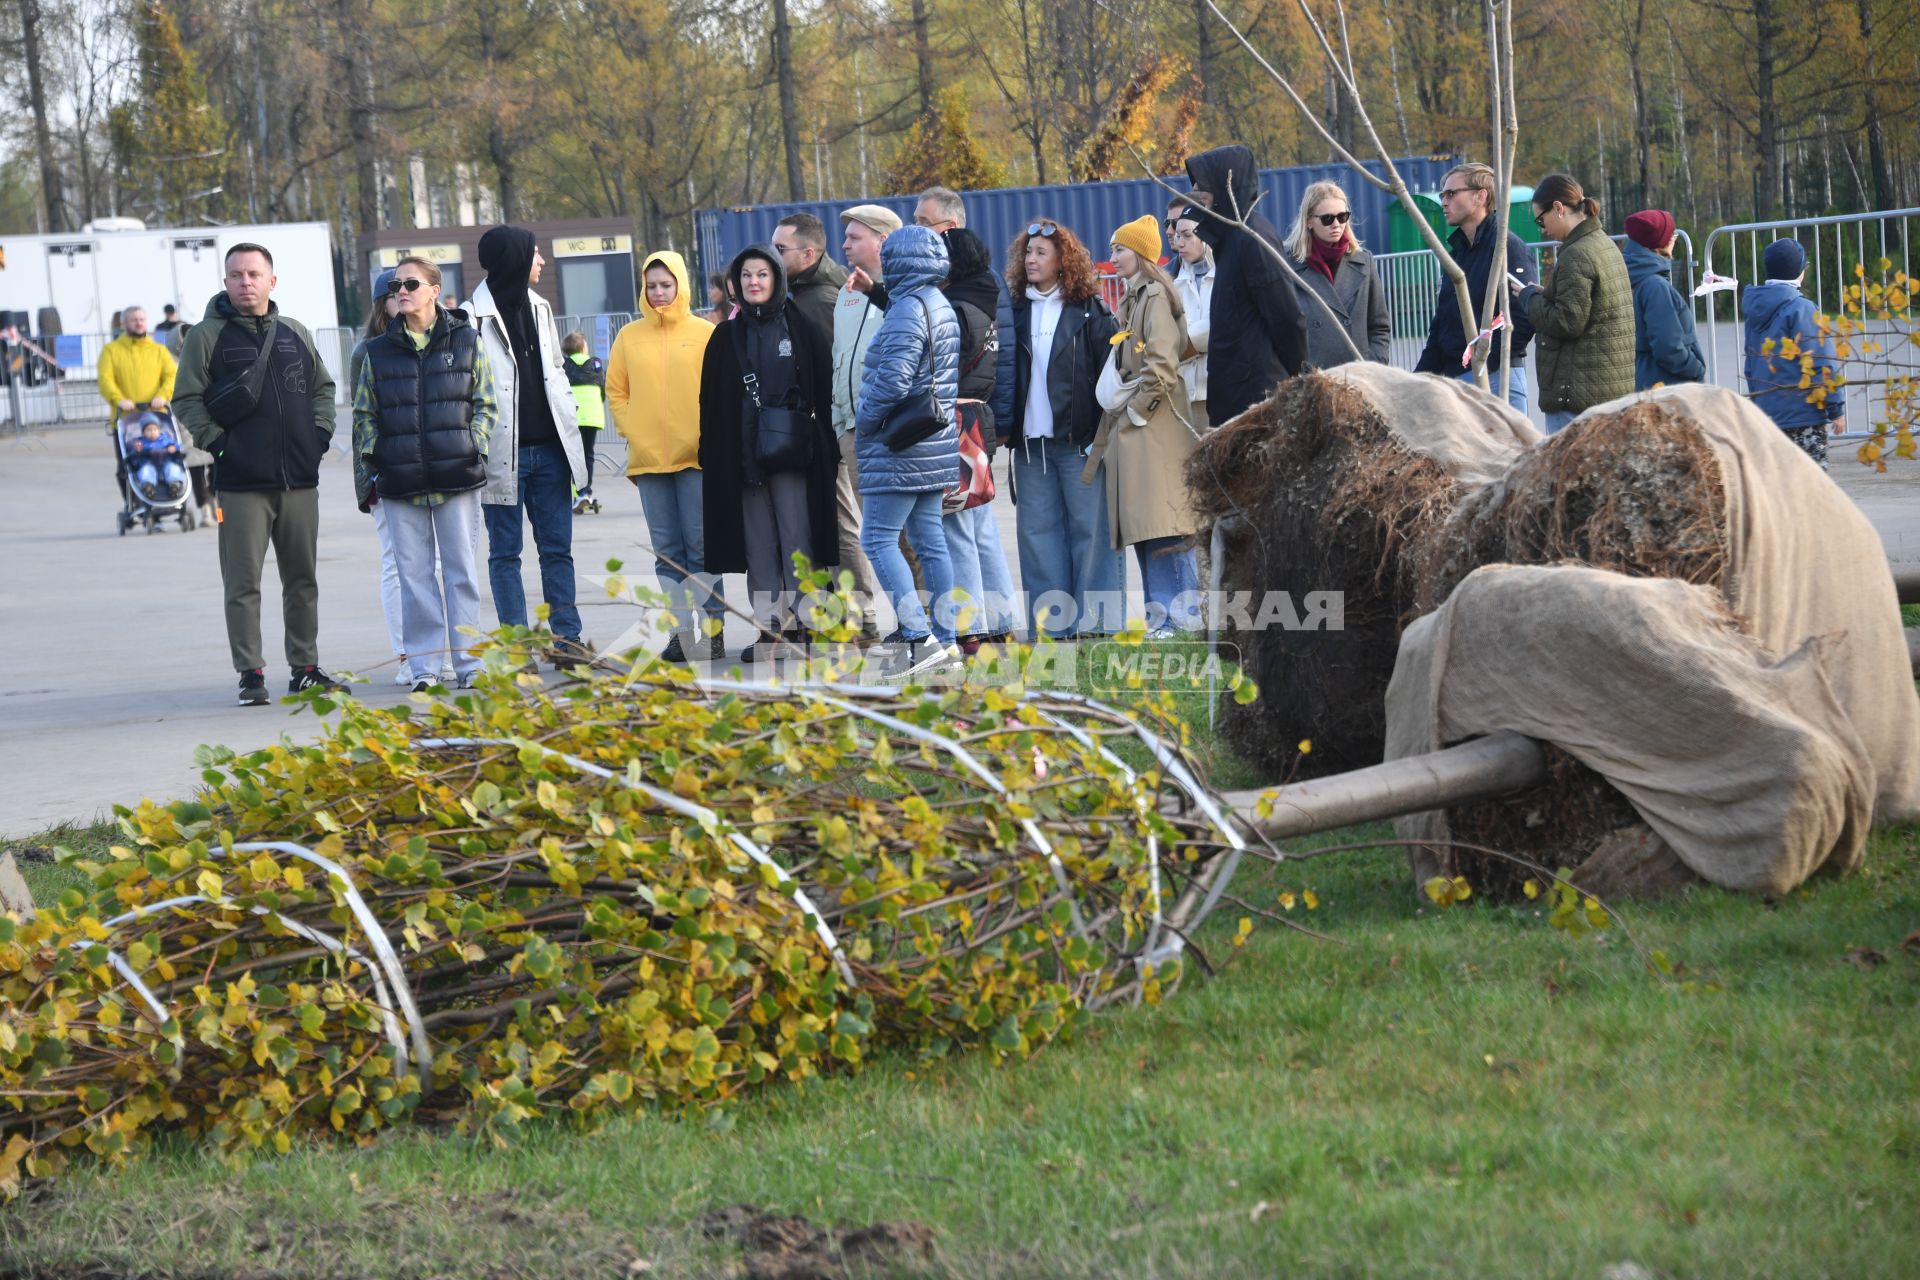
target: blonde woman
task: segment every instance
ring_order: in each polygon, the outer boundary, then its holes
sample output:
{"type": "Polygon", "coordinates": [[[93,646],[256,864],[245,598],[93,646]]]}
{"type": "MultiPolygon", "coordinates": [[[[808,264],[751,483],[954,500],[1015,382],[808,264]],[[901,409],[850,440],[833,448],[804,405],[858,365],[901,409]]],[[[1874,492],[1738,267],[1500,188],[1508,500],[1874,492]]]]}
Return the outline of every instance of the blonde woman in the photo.
{"type": "Polygon", "coordinates": [[[1112,238],[1112,259],[1127,288],[1119,316],[1120,332],[1112,351],[1117,378],[1103,378],[1102,407],[1106,410],[1088,456],[1082,479],[1092,484],[1103,462],[1112,548],[1134,547],[1145,587],[1149,638],[1167,638],[1200,626],[1197,568],[1191,541],[1199,526],[1184,485],[1185,465],[1199,435],[1180,362],[1189,342],[1178,288],[1158,262],[1163,247],[1159,225],[1150,214],[1120,227],[1112,238]]]}
{"type": "Polygon", "coordinates": [[[1356,348],[1362,358],[1384,363],[1389,357],[1391,322],[1382,285],[1371,256],[1353,231],[1350,200],[1337,182],[1325,181],[1310,184],[1303,194],[1300,210],[1284,245],[1306,287],[1299,300],[1306,328],[1308,359],[1317,368],[1330,368],[1353,360],[1356,348]],[[1325,309],[1307,294],[1308,290],[1328,305],[1325,309]]]}

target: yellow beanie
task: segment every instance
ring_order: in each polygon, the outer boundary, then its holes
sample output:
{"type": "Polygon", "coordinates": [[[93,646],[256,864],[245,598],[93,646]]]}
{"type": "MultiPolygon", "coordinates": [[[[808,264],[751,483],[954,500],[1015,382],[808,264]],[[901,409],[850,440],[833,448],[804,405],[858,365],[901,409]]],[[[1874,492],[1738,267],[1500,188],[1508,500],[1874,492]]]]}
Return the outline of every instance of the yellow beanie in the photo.
{"type": "Polygon", "coordinates": [[[1132,250],[1145,262],[1158,262],[1162,254],[1162,240],[1160,224],[1152,215],[1143,215],[1137,219],[1124,225],[1114,233],[1111,244],[1132,250]]]}

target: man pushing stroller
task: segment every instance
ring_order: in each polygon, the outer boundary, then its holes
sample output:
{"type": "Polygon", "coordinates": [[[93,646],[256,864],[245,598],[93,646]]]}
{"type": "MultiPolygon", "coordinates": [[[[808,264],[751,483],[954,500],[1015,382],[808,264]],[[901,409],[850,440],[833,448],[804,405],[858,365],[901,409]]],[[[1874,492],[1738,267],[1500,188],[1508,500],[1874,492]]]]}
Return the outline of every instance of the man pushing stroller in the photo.
{"type": "MultiPolygon", "coordinates": [[[[166,414],[174,394],[177,365],[173,353],[150,336],[145,308],[133,305],[121,312],[122,333],[105,347],[98,362],[99,391],[114,412],[111,430],[117,431],[121,417],[147,409],[166,414]]],[[[168,464],[193,471],[194,500],[201,509],[202,522],[210,520],[212,497],[206,473],[212,457],[173,437],[174,453],[155,459],[157,473],[172,478],[168,464]]],[[[140,466],[134,455],[145,453],[144,443],[139,436],[123,441],[129,461],[140,466]]],[[[172,438],[171,425],[163,427],[163,435],[172,438]]]]}

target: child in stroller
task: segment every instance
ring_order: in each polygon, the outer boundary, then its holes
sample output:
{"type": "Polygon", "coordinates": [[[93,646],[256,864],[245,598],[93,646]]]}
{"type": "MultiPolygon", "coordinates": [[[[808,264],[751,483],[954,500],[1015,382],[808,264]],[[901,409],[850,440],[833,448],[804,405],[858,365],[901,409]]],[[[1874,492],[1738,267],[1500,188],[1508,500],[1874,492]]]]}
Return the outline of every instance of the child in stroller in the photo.
{"type": "Polygon", "coordinates": [[[182,531],[194,529],[196,522],[190,501],[185,449],[170,413],[143,408],[120,417],[113,432],[121,462],[118,476],[124,505],[118,517],[119,530],[123,535],[139,522],[151,533],[165,520],[177,517],[182,531]]]}
{"type": "Polygon", "coordinates": [[[148,414],[140,425],[141,434],[129,442],[129,464],[134,467],[136,483],[147,498],[157,501],[180,495],[186,482],[182,448],[171,433],[156,416],[148,414]],[[164,468],[165,490],[160,489],[160,480],[164,468]]]}

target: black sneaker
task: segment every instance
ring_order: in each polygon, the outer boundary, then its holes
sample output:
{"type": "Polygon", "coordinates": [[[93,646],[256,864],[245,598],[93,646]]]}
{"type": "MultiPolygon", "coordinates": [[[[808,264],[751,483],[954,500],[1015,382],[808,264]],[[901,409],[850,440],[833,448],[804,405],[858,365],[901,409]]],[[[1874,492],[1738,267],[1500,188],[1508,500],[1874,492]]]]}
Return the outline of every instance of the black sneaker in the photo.
{"type": "Polygon", "coordinates": [[[669,642],[657,656],[660,661],[673,664],[684,664],[688,661],[682,645],[680,636],[676,634],[671,638],[669,642]]]}
{"type": "Polygon", "coordinates": [[[293,669],[288,692],[295,694],[316,688],[325,693],[344,693],[348,691],[348,686],[334,678],[317,665],[293,669]]]}
{"type": "Polygon", "coordinates": [[[249,706],[265,705],[270,701],[264,678],[264,672],[261,668],[242,672],[240,676],[238,695],[238,705],[249,706]]]}
{"type": "Polygon", "coordinates": [[[544,655],[555,671],[564,671],[572,668],[592,665],[595,660],[592,642],[582,637],[559,637],[551,644],[544,655]]]}

